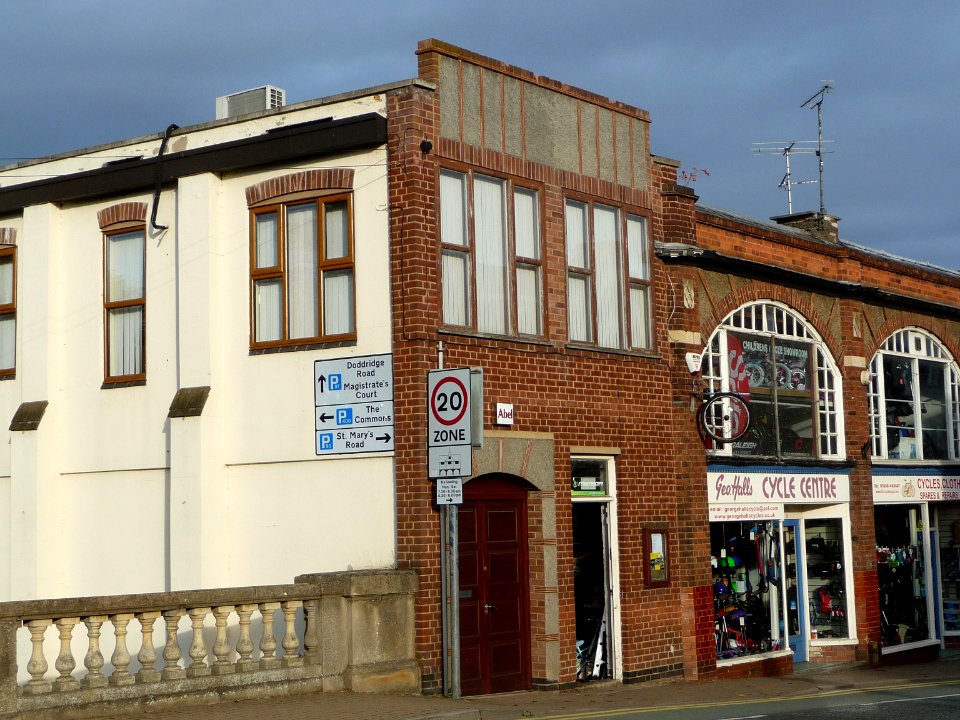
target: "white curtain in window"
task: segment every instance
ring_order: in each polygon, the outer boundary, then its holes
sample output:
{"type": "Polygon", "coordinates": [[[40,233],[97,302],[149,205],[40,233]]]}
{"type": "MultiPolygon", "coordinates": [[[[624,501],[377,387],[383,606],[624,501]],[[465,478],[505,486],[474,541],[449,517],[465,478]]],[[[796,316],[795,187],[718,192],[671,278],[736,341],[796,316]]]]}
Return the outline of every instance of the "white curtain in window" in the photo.
{"type": "Polygon", "coordinates": [[[523,334],[536,335],[541,334],[540,321],[540,298],[539,267],[534,266],[518,265],[516,273],[517,295],[518,331],[523,334]]]}
{"type": "Polygon", "coordinates": [[[315,204],[289,207],[287,211],[287,245],[286,249],[287,269],[287,310],[290,339],[318,337],[319,333],[318,298],[317,219],[317,209],[315,204]]]}
{"type": "Polygon", "coordinates": [[[136,232],[107,236],[107,301],[112,302],[144,298],[144,232],[136,232]]]}
{"type": "Polygon", "coordinates": [[[568,278],[568,323],[569,341],[591,342],[591,327],[588,278],[580,275],[570,274],[568,278]]]}
{"type": "Polygon", "coordinates": [[[257,281],[254,286],[255,298],[255,342],[261,342],[278,341],[282,339],[282,285],[279,279],[257,281]]]}
{"type": "Polygon", "coordinates": [[[464,174],[447,171],[442,171],[440,178],[441,230],[441,239],[444,244],[467,246],[465,194],[465,178],[464,174]]]}
{"type": "Polygon", "coordinates": [[[478,176],[474,179],[474,194],[477,313],[477,328],[482,331],[503,334],[508,333],[505,251],[505,223],[503,182],[478,176]]]}
{"type": "Polygon", "coordinates": [[[13,289],[14,285],[13,266],[13,258],[9,256],[0,259],[0,305],[10,305],[13,301],[13,289]]]}
{"type": "MultiPolygon", "coordinates": [[[[540,270],[539,266],[518,264],[516,274],[516,295],[518,322],[518,332],[525,334],[539,335],[541,331],[541,307],[540,270]]],[[[540,260],[539,230],[537,196],[535,192],[519,188],[514,194],[514,218],[516,255],[519,257],[540,260]]]]}
{"type": "Polygon", "coordinates": [[[325,259],[343,258],[349,256],[349,240],[347,202],[338,202],[325,205],[325,259]]]}
{"type": "Polygon", "coordinates": [[[648,348],[652,346],[649,330],[649,291],[647,287],[639,285],[635,285],[630,288],[631,335],[633,347],[642,348],[648,348]]]}
{"type": "Polygon", "coordinates": [[[627,224],[628,258],[630,278],[649,280],[649,271],[647,255],[646,221],[642,218],[628,215],[627,224]]]}
{"type": "Polygon", "coordinates": [[[467,255],[461,252],[445,251],[442,256],[443,292],[443,322],[450,325],[467,326],[470,318],[467,289],[468,265],[467,255]]]}
{"type": "Polygon", "coordinates": [[[139,374],[143,372],[142,342],[143,332],[143,308],[139,306],[111,309],[108,315],[109,321],[109,375],[116,377],[139,374]]]}
{"type": "Polygon", "coordinates": [[[597,343],[605,347],[622,348],[621,310],[621,289],[617,213],[615,209],[599,205],[594,207],[594,240],[596,260],[595,285],[597,308],[597,343]]]}
{"type": "MultiPolygon", "coordinates": [[[[106,294],[108,303],[142,299],[144,295],[144,235],[143,230],[107,236],[107,265],[106,294]]],[[[110,309],[108,313],[108,375],[113,376],[137,375],[144,371],[142,350],[143,338],[143,306],[110,309]]]]}
{"type": "Polygon", "coordinates": [[[324,323],[324,335],[335,335],[353,332],[355,327],[354,302],[354,285],[352,268],[333,271],[325,271],[323,279],[324,323]]]}
{"type": "Polygon", "coordinates": [[[0,369],[10,369],[15,367],[16,318],[14,314],[0,315],[0,369]]]}
{"type": "Polygon", "coordinates": [[[274,212],[256,215],[256,268],[269,268],[278,266],[278,249],[277,214],[274,212]]]}
{"type": "Polygon", "coordinates": [[[587,251],[586,208],[582,203],[568,202],[566,206],[565,221],[567,264],[572,267],[583,269],[589,269],[589,255],[587,251]]]}

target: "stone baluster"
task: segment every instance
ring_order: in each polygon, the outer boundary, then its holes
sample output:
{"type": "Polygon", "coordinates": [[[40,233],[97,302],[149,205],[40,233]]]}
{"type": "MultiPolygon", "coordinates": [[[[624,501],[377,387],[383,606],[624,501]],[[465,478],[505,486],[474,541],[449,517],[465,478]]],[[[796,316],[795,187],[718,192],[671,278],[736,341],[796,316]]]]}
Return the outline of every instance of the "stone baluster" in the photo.
{"type": "Polygon", "coordinates": [[[284,617],[285,630],[282,644],[285,654],[281,663],[283,667],[298,667],[303,665],[303,659],[298,653],[300,645],[296,632],[295,622],[297,610],[303,605],[302,601],[284,601],[281,605],[284,617]]]}
{"type": "Polygon", "coordinates": [[[182,657],[178,639],[178,625],[183,612],[179,609],[163,611],[166,640],[162,655],[165,662],[161,675],[162,680],[179,680],[186,677],[186,670],[178,664],[182,657]]]}
{"type": "Polygon", "coordinates": [[[303,606],[304,610],[304,660],[307,665],[318,665],[321,661],[319,629],[319,600],[313,599],[304,602],[303,606]]]}
{"type": "Polygon", "coordinates": [[[110,685],[119,686],[133,685],[136,679],[127,669],[132,659],[127,647],[127,626],[134,616],[132,613],[114,614],[110,619],[114,627],[115,648],[111,658],[114,670],[109,679],[110,685]]]}
{"type": "Polygon", "coordinates": [[[44,656],[43,649],[44,634],[46,630],[53,622],[49,618],[40,620],[31,620],[26,623],[31,635],[32,653],[26,668],[31,677],[24,689],[24,693],[30,695],[37,695],[51,692],[53,683],[43,678],[48,669],[48,664],[44,656]]]}
{"type": "Polygon", "coordinates": [[[141,667],[136,676],[136,682],[141,683],[149,683],[161,681],[161,672],[155,668],[157,654],[153,642],[153,637],[155,621],[160,617],[160,612],[142,612],[135,615],[141,627],[142,640],[141,647],[137,657],[141,667]]]}
{"type": "Polygon", "coordinates": [[[216,625],[216,637],[213,649],[215,660],[212,668],[213,674],[218,675],[233,674],[237,669],[229,658],[232,651],[227,638],[227,626],[229,615],[235,610],[234,606],[218,606],[213,609],[216,625]]]}
{"type": "Polygon", "coordinates": [[[53,682],[53,689],[59,692],[73,691],[79,688],[79,681],[71,676],[77,664],[73,654],[71,645],[73,628],[81,621],[79,617],[57,619],[56,624],[59,631],[60,651],[55,663],[55,667],[60,676],[53,682]]]}
{"type": "Polygon", "coordinates": [[[210,607],[190,608],[187,613],[191,619],[193,638],[189,651],[191,663],[187,669],[187,677],[204,677],[211,675],[211,668],[205,661],[208,653],[203,636],[204,619],[212,612],[210,607]]]}
{"type": "Polygon", "coordinates": [[[88,649],[84,659],[84,664],[88,672],[82,681],[82,685],[87,688],[96,688],[105,687],[108,683],[107,678],[102,675],[102,668],[104,664],[104,659],[100,649],[100,631],[103,623],[107,621],[107,616],[90,616],[83,620],[87,628],[88,642],[88,649]]]}
{"type": "Polygon", "coordinates": [[[274,618],[276,610],[280,608],[280,602],[268,602],[258,604],[262,616],[263,634],[261,639],[260,648],[262,655],[260,662],[260,669],[267,670],[278,668],[280,666],[280,662],[276,655],[277,644],[274,634],[274,618]]]}
{"type": "Polygon", "coordinates": [[[239,657],[236,663],[236,667],[239,672],[245,672],[255,670],[259,664],[251,658],[254,648],[250,631],[251,616],[258,606],[254,604],[245,604],[236,607],[239,620],[239,636],[236,648],[239,657]]]}

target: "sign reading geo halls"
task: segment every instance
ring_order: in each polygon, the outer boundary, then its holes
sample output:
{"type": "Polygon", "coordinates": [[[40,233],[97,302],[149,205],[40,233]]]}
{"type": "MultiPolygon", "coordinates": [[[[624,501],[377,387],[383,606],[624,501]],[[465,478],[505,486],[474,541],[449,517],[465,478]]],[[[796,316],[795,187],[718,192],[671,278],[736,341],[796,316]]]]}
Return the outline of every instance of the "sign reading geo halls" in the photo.
{"type": "Polygon", "coordinates": [[[836,503],[849,501],[849,479],[847,475],[814,471],[809,474],[797,473],[773,473],[724,471],[707,473],[708,489],[708,503],[733,505],[776,502],[781,503],[836,503]]]}

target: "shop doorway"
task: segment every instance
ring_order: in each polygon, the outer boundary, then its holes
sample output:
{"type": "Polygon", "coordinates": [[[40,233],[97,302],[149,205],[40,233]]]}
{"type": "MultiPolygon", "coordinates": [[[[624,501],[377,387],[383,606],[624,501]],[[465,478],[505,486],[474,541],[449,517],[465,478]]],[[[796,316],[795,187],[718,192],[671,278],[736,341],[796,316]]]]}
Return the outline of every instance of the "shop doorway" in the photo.
{"type": "Polygon", "coordinates": [[[460,670],[462,691],[465,695],[488,694],[530,689],[530,624],[527,528],[527,491],[503,476],[471,480],[464,487],[464,502],[459,508],[460,670]]]}
{"type": "Polygon", "coordinates": [[[804,547],[799,520],[785,520],[783,524],[784,530],[787,628],[786,632],[789,646],[793,652],[793,662],[805,662],[807,658],[807,639],[809,635],[807,593],[803,582],[805,574],[802,570],[805,566],[804,547]]]}
{"type": "Polygon", "coordinates": [[[578,666],[577,679],[581,681],[613,677],[615,665],[611,630],[613,626],[613,583],[610,523],[610,502],[574,501],[572,508],[574,567],[574,583],[578,666]]]}

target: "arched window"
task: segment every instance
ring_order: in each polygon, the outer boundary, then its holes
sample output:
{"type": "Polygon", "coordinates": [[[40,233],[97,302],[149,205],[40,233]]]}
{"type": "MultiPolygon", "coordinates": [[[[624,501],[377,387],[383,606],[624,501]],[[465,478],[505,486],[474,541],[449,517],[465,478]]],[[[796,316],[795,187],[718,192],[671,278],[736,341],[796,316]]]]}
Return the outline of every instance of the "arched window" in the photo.
{"type": "Polygon", "coordinates": [[[811,459],[841,459],[844,453],[841,379],[837,366],[822,340],[800,315],[782,304],[771,301],[760,301],[747,304],[730,313],[712,335],[703,353],[701,369],[706,392],[737,392],[749,400],[751,422],[748,432],[736,441],[725,443],[711,450],[716,455],[811,459]]]}
{"type": "Polygon", "coordinates": [[[874,458],[896,460],[951,460],[960,458],[960,373],[952,356],[937,339],[925,331],[914,327],[897,331],[884,342],[872,360],[868,399],[870,416],[872,451],[874,458]]]}

